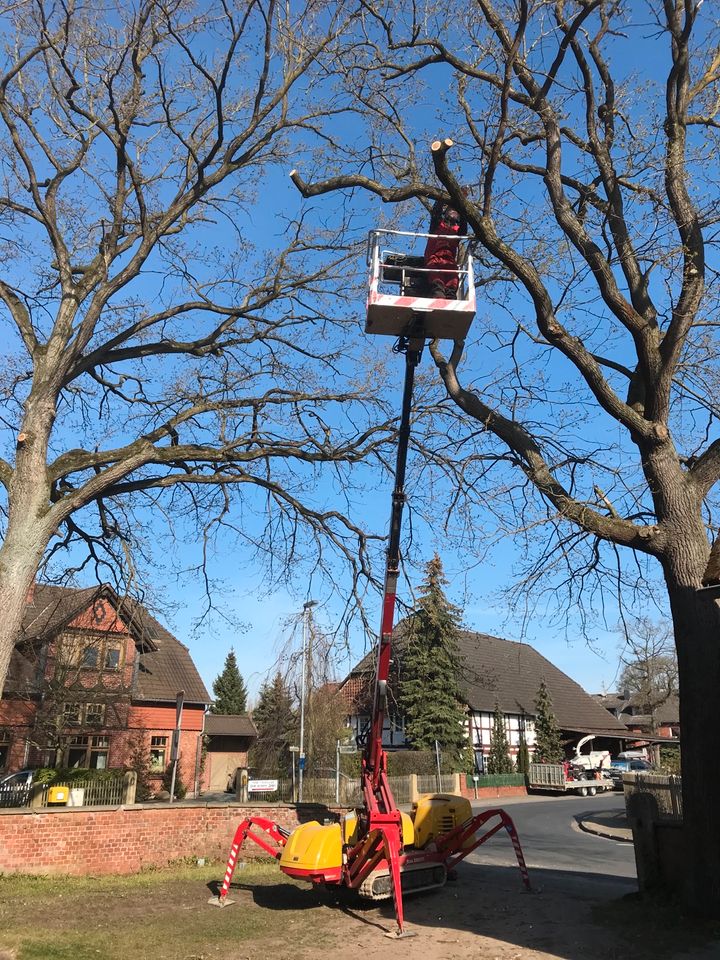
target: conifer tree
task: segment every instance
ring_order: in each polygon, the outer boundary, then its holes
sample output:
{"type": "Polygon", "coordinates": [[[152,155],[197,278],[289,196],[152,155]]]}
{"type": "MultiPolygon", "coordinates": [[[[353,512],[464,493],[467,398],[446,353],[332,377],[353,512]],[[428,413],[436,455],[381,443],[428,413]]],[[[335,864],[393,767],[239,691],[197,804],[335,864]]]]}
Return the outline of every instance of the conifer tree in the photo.
{"type": "Polygon", "coordinates": [[[445,596],[443,586],[447,583],[438,554],[428,563],[417,606],[408,620],[402,649],[398,699],[400,711],[405,718],[405,733],[413,748],[419,750],[434,749],[436,739],[456,769],[470,769],[468,758],[470,744],[465,734],[466,718],[464,705],[459,689],[459,682],[462,666],[458,645],[458,635],[460,628],[460,611],[445,596]]]}
{"type": "Polygon", "coordinates": [[[536,712],[535,723],[536,740],[533,761],[540,763],[560,763],[564,758],[564,752],[557,722],[553,709],[552,699],[544,680],[542,679],[535,701],[536,712]]]}
{"type": "Polygon", "coordinates": [[[516,767],[516,772],[519,774],[527,775],[529,771],[529,766],[530,762],[529,751],[525,731],[524,721],[520,728],[519,735],[519,746],[516,767]]]}
{"type": "Polygon", "coordinates": [[[513,765],[509,753],[509,745],[505,728],[505,718],[496,700],[493,718],[493,723],[487,767],[489,774],[508,774],[513,772],[513,765]]]}
{"type": "Polygon", "coordinates": [[[211,708],[211,713],[226,715],[242,714],[246,711],[247,691],[244,681],[239,671],[234,651],[232,647],[226,657],[223,669],[213,682],[213,692],[215,701],[211,708]]]}
{"type": "Polygon", "coordinates": [[[265,681],[260,691],[258,704],[252,715],[259,736],[250,751],[249,764],[255,774],[289,776],[292,769],[292,757],[289,747],[296,741],[298,728],[297,715],[294,709],[292,694],[279,672],[272,681],[265,681]]]}

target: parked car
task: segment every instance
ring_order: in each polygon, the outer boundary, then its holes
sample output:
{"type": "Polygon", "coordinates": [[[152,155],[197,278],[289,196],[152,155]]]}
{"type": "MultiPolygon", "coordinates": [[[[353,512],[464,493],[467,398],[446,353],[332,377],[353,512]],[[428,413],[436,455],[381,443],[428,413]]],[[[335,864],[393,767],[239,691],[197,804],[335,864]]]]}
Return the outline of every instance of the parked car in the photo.
{"type": "Polygon", "coordinates": [[[605,776],[613,781],[615,790],[619,790],[623,789],[623,785],[622,778],[625,773],[652,773],[656,770],[648,760],[639,759],[620,759],[611,761],[610,767],[603,771],[605,776]]]}
{"type": "Polygon", "coordinates": [[[0,778],[0,807],[10,807],[23,806],[29,803],[31,788],[35,771],[30,769],[26,769],[0,778]]]}

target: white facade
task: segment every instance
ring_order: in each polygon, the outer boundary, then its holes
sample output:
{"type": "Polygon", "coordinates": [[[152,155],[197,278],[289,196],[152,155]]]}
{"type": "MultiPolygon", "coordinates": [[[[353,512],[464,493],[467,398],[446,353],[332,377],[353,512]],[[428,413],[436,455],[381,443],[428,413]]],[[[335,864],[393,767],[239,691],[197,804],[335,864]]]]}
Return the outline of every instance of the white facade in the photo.
{"type": "MultiPolygon", "coordinates": [[[[489,755],[494,719],[494,714],[490,712],[476,712],[472,711],[468,714],[470,730],[477,767],[481,771],[485,769],[485,758],[489,755]]],[[[511,714],[504,714],[505,732],[509,746],[509,755],[515,762],[519,751],[523,730],[525,741],[531,754],[535,746],[536,738],[533,718],[527,715],[511,714]]]]}

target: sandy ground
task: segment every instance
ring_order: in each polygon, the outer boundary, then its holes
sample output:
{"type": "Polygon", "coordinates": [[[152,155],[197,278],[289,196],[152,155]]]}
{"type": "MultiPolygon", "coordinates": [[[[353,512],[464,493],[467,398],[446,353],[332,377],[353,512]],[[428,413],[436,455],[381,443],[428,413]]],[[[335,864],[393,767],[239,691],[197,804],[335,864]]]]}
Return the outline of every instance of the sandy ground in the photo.
{"type": "MultiPolygon", "coordinates": [[[[334,934],[332,944],[297,950],[293,946],[292,930],[276,943],[273,960],[371,960],[389,958],[402,960],[596,960],[720,960],[720,931],[691,922],[685,923],[664,905],[644,905],[632,891],[632,885],[601,876],[535,871],[532,893],[525,892],[515,869],[466,865],[459,869],[458,880],[439,891],[405,898],[407,930],[416,936],[394,941],[382,935],[396,929],[390,905],[357,904],[335,907],[319,906],[318,927],[334,934]]],[[[243,893],[256,907],[282,910],[281,899],[268,888],[243,893]]],[[[247,957],[256,960],[255,954],[239,952],[233,960],[247,957]]]]}
{"type": "Polygon", "coordinates": [[[289,880],[272,864],[237,869],[231,891],[235,904],[220,910],[207,904],[209,893],[216,893],[224,867],[219,864],[130,877],[73,880],[0,877],[0,960],[205,960],[421,960],[720,960],[720,929],[683,921],[671,905],[642,902],[634,891],[634,882],[608,876],[565,871],[531,870],[532,892],[525,892],[517,869],[480,863],[460,865],[457,879],[440,890],[405,897],[407,930],[416,936],[397,941],[383,935],[396,929],[391,902],[375,903],[354,899],[337,904],[323,891],[289,880]]]}

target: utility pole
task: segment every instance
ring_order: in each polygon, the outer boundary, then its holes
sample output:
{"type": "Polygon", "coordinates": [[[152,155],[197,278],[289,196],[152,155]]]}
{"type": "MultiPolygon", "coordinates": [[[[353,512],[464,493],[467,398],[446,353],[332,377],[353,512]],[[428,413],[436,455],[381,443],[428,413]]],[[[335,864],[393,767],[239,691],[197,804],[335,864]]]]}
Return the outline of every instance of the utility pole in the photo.
{"type": "Polygon", "coordinates": [[[303,802],[303,779],[305,764],[304,737],[305,705],[306,696],[308,661],[308,653],[312,608],[317,602],[312,599],[303,604],[302,659],[300,730],[300,746],[298,766],[299,770],[298,781],[298,802],[303,802]]]}

